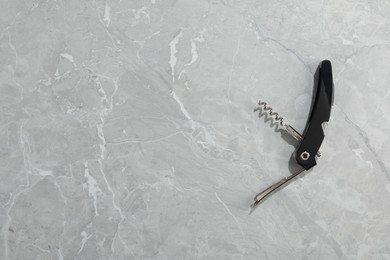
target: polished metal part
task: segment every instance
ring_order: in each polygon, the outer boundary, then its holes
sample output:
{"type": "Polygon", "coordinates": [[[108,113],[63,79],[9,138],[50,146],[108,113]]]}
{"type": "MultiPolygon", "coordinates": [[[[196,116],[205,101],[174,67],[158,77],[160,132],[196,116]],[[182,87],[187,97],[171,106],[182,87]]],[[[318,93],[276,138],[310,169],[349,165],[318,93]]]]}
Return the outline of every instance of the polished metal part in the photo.
{"type": "Polygon", "coordinates": [[[304,153],[301,153],[300,158],[301,156],[301,159],[306,161],[307,160],[310,158],[310,154],[306,151],[302,152],[304,153]]]}
{"type": "Polygon", "coordinates": [[[295,139],[298,141],[301,141],[303,138],[301,134],[290,125],[287,125],[286,127],[286,131],[295,139]]]}
{"type": "Polygon", "coordinates": [[[252,211],[262,202],[276,192],[285,186],[292,180],[300,174],[306,170],[303,168],[298,171],[299,172],[294,173],[287,177],[274,184],[258,194],[254,197],[255,202],[251,205],[252,211]]]}

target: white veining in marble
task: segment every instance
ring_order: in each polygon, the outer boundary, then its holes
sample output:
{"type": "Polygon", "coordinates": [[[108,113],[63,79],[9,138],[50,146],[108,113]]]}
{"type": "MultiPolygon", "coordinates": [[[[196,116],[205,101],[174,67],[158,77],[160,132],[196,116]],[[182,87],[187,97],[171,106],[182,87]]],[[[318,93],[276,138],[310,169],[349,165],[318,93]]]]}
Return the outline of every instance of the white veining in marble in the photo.
{"type": "Polygon", "coordinates": [[[99,0],[81,1],[1,0],[0,23],[0,259],[379,259],[390,259],[390,2],[377,0],[338,1],[170,0],[99,0]],[[294,150],[293,143],[270,121],[254,112],[258,98],[264,99],[300,131],[304,128],[311,103],[313,74],[322,59],[332,60],[335,85],[335,102],[318,164],[314,169],[263,203],[249,216],[249,208],[255,194],[289,173],[289,159],[294,150]]]}

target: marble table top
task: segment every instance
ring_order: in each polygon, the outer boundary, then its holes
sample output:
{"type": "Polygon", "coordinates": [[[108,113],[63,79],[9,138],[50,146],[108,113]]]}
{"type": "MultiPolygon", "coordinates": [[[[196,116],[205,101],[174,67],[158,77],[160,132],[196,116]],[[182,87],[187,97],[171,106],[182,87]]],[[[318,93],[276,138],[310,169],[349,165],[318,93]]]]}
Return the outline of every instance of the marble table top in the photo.
{"type": "Polygon", "coordinates": [[[338,1],[170,0],[99,0],[81,1],[1,0],[0,25],[0,259],[325,259],[390,259],[390,2],[377,0],[338,1]],[[259,99],[264,100],[301,133],[304,129],[310,108],[313,90],[313,75],[320,61],[326,59],[332,61],[335,90],[334,105],[317,166],[264,202],[251,215],[249,206],[257,193],[290,173],[294,144],[272,120],[254,110],[259,99]]]}

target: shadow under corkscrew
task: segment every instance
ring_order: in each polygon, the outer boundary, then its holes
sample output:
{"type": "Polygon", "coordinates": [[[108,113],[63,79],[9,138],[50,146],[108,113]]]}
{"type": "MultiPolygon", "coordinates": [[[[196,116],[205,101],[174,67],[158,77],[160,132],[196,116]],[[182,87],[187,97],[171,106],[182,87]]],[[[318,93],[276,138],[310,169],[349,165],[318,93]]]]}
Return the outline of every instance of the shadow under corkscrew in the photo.
{"type": "Polygon", "coordinates": [[[272,116],[260,106],[255,108],[254,107],[254,112],[259,112],[258,115],[259,119],[260,118],[264,116],[264,122],[266,123],[270,121],[271,121],[270,127],[274,129],[275,132],[280,132],[284,129],[279,128],[280,124],[277,120],[275,120],[274,116],[272,116]]]}

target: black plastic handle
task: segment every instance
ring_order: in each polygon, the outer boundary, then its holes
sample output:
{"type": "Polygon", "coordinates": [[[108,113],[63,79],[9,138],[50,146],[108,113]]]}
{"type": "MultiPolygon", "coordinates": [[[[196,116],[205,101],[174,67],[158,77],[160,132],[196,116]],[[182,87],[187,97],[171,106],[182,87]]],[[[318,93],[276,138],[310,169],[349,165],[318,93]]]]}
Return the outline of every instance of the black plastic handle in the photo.
{"type": "Polygon", "coordinates": [[[316,165],[316,159],[315,157],[324,139],[323,123],[329,121],[331,111],[331,107],[333,104],[333,90],[334,86],[333,82],[331,61],[324,60],[319,65],[315,75],[314,92],[313,97],[315,97],[312,102],[311,111],[303,135],[303,139],[295,155],[297,163],[307,170],[316,165]]]}

